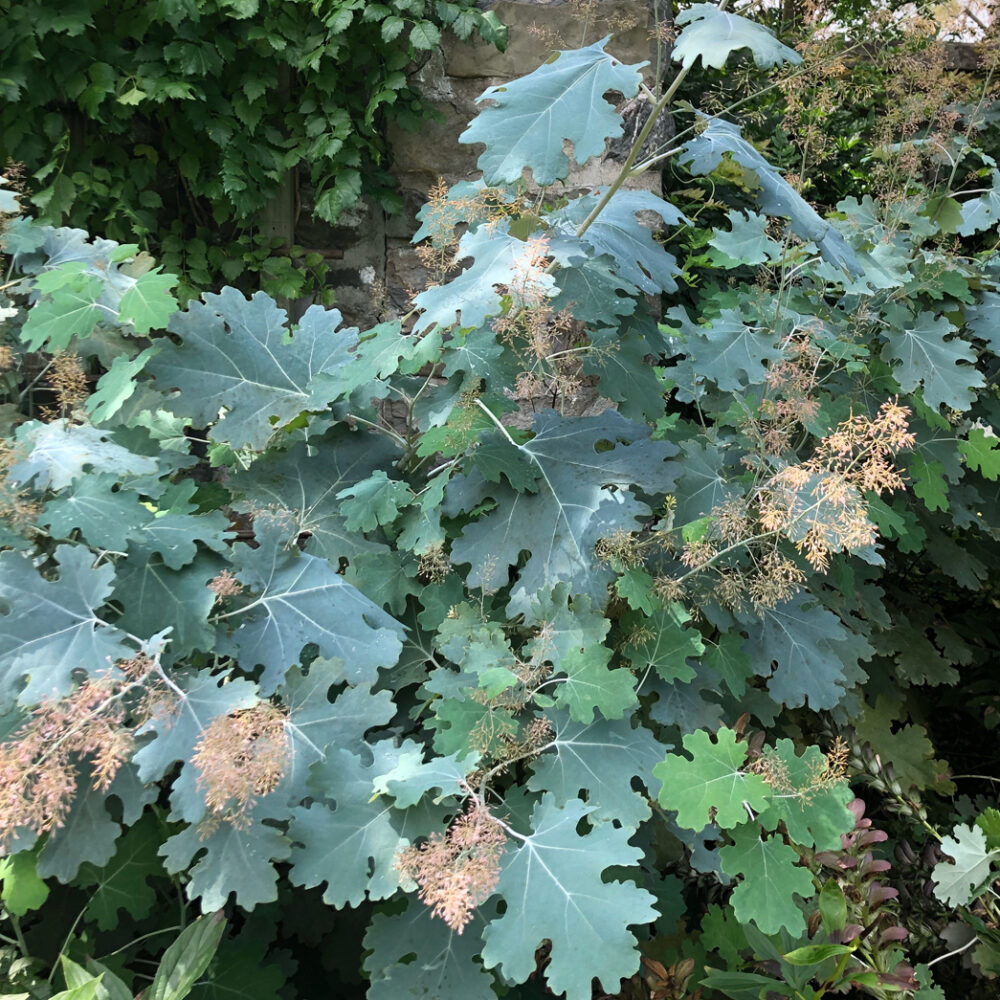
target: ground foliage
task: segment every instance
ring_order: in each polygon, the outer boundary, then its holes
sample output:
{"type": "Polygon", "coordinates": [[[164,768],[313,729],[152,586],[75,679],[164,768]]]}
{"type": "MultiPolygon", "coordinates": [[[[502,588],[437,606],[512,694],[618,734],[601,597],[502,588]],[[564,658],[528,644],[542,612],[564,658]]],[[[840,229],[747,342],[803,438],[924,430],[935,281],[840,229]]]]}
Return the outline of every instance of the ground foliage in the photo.
{"type": "MultiPolygon", "coordinates": [[[[969,996],[1000,967],[993,883],[1000,854],[1000,816],[994,799],[961,797],[933,741],[928,701],[961,689],[966,717],[982,728],[996,718],[992,636],[975,609],[989,605],[999,529],[995,321],[1000,271],[992,250],[970,254],[929,206],[936,192],[915,186],[891,204],[849,196],[824,218],[730,121],[692,114],[678,162],[719,181],[738,175],[748,198],[707,232],[654,193],[614,185],[594,192],[565,191],[567,136],[594,156],[622,127],[606,88],[633,99],[642,80],[604,40],[557,56],[491,98],[463,139],[483,144],[480,179],[433,191],[416,237],[442,280],[417,296],[412,315],[360,332],[316,305],[293,328],[271,297],[225,288],[177,311],[173,280],[128,246],[27,219],[10,188],[1,193],[11,277],[4,287],[4,524],[0,557],[0,822],[5,975],[16,991],[45,998],[60,975],[81,1000],[138,993],[148,963],[197,911],[226,911],[231,927],[215,954],[218,921],[195,923],[204,966],[172,994],[268,997],[366,985],[369,997],[681,997],[969,996]],[[660,227],[706,249],[697,280],[639,221],[651,208],[660,227]],[[937,975],[961,947],[977,980],[937,975]],[[520,176],[525,167],[552,187],[530,195],[520,176]],[[882,848],[893,823],[901,881],[882,848]],[[586,394],[616,406],[575,406],[586,394]]],[[[681,74],[745,54],[766,67],[798,58],[759,26],[696,4],[677,40],[681,74]]],[[[994,225],[991,191],[955,198],[962,232],[987,233],[994,225]]]]}

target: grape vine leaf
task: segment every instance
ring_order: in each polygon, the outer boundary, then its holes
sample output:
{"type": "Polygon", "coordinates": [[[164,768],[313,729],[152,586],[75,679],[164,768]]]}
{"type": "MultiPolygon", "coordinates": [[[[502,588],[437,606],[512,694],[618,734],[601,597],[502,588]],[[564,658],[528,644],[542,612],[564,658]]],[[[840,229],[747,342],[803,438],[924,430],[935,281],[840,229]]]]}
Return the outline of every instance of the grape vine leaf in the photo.
{"type": "MultiPolygon", "coordinates": [[[[678,450],[668,442],[649,442],[649,427],[632,423],[611,410],[594,417],[561,418],[555,411],[545,411],[535,416],[535,437],[521,445],[496,441],[498,449],[518,452],[540,469],[541,477],[536,494],[520,494],[501,485],[490,487],[483,482],[478,493],[495,497],[498,507],[465,527],[451,549],[453,564],[470,563],[467,584],[491,592],[507,583],[509,567],[517,564],[522,550],[530,553],[512,590],[509,611],[530,613],[530,596],[544,593],[560,582],[570,583],[576,592],[590,596],[596,606],[604,607],[613,571],[598,562],[592,551],[597,541],[619,530],[632,531],[651,508],[634,497],[627,487],[635,486],[649,494],[670,492],[674,482],[674,468],[665,461],[678,450]],[[615,447],[598,451],[606,443],[615,447]]],[[[455,509],[449,502],[462,477],[454,477],[446,495],[446,513],[455,509]]]]}
{"type": "Polygon", "coordinates": [[[261,663],[265,668],[259,680],[262,694],[271,695],[281,682],[288,668],[300,662],[303,646],[314,643],[323,657],[339,657],[347,666],[347,679],[352,683],[374,684],[379,668],[393,665],[400,654],[404,630],[398,622],[345,581],[326,560],[287,547],[288,531],[285,523],[258,518],[255,528],[259,548],[239,545],[232,554],[237,577],[255,596],[245,596],[229,616],[237,622],[233,632],[220,638],[218,649],[237,655],[245,669],[261,663]]]}
{"type": "Polygon", "coordinates": [[[653,769],[653,775],[663,783],[658,798],[664,808],[676,811],[678,825],[694,830],[701,830],[714,820],[721,826],[730,829],[749,820],[747,806],[756,811],[768,805],[770,789],[759,775],[742,770],[747,754],[746,744],[738,741],[735,731],[723,727],[718,730],[714,743],[708,731],[700,730],[685,734],[682,739],[685,750],[692,759],[676,754],[670,754],[653,769]]]}
{"type": "Polygon", "coordinates": [[[672,58],[689,70],[700,56],[704,67],[722,69],[731,53],[743,48],[749,48],[757,65],[763,68],[769,68],[784,62],[797,65],[803,59],[798,53],[781,43],[770,29],[736,14],[720,10],[713,4],[697,3],[676,14],[675,23],[684,26],[673,45],[672,58]]]}
{"type": "Polygon", "coordinates": [[[743,924],[753,921],[765,934],[775,934],[784,929],[796,937],[805,931],[805,918],[795,899],[796,895],[806,900],[813,898],[815,890],[810,869],[798,865],[800,855],[777,835],[762,841],[759,827],[754,823],[729,831],[734,843],[721,849],[720,854],[723,870],[733,876],[742,875],[743,879],[734,890],[730,900],[736,918],[743,924]]]}
{"type": "Polygon", "coordinates": [[[794,232],[804,240],[815,242],[825,260],[858,277],[864,272],[857,255],[840,232],[817,213],[784,178],[742,135],[739,127],[722,119],[702,117],[706,125],[703,131],[687,143],[679,161],[695,174],[706,175],[718,167],[727,152],[745,167],[754,171],[761,185],[760,202],[762,209],[770,215],[789,217],[794,232]]]}
{"type": "Polygon", "coordinates": [[[285,313],[264,292],[256,292],[250,300],[230,286],[218,294],[205,294],[203,302],[192,302],[186,311],[175,314],[167,328],[183,342],[165,346],[146,368],[163,390],[175,388],[180,392],[168,400],[165,407],[178,416],[190,418],[199,427],[213,425],[209,433],[213,441],[230,445],[235,450],[248,447],[261,451],[275,430],[305,411],[325,409],[330,402],[360,384],[361,372],[346,378],[343,373],[356,358],[357,329],[338,329],[342,314],[311,305],[288,342],[285,313]]]}
{"type": "Polygon", "coordinates": [[[603,153],[607,140],[622,135],[622,120],[612,104],[600,97],[608,90],[620,92],[627,98],[635,96],[641,83],[640,64],[625,66],[604,50],[607,37],[585,48],[554,53],[544,64],[526,76],[488,89],[477,99],[496,102],[479,113],[459,139],[463,144],[482,143],[487,147],[477,162],[487,184],[514,183],[521,179],[523,169],[530,166],[535,184],[544,186],[569,176],[570,162],[562,147],[565,140],[572,142],[574,160],[580,164],[603,153]]]}
{"type": "Polygon", "coordinates": [[[612,721],[600,719],[587,723],[575,722],[566,711],[550,711],[547,715],[554,729],[550,748],[533,760],[528,787],[531,791],[551,793],[559,807],[585,792],[588,806],[594,809],[589,815],[590,822],[619,821],[624,827],[635,829],[650,816],[650,808],[644,796],[633,789],[632,782],[636,776],[648,785],[654,794],[658,789],[658,782],[650,777],[654,767],[662,758],[664,746],[644,726],[633,727],[628,718],[612,721]]]}
{"type": "Polygon", "coordinates": [[[941,852],[954,862],[942,861],[934,866],[932,877],[936,883],[933,890],[935,897],[950,906],[966,906],[977,897],[977,890],[989,879],[995,862],[1000,862],[1000,851],[988,849],[986,835],[979,826],[957,825],[952,834],[941,841],[941,852]]]}
{"type": "Polygon", "coordinates": [[[179,279],[174,275],[160,273],[161,268],[155,268],[140,275],[135,282],[121,297],[118,318],[119,322],[130,322],[137,334],[145,334],[154,329],[162,329],[177,310],[178,304],[171,291],[179,279]]]}
{"type": "Polygon", "coordinates": [[[958,448],[964,459],[966,466],[979,472],[985,478],[995,482],[1000,476],[1000,439],[988,428],[974,427],[969,430],[967,439],[958,441],[958,448]]]}
{"type": "Polygon", "coordinates": [[[565,680],[556,686],[553,697],[578,722],[588,723],[593,719],[595,709],[611,720],[619,718],[636,703],[636,679],[630,671],[621,667],[609,668],[612,652],[603,642],[611,624],[587,596],[579,596],[568,603],[569,586],[560,583],[546,598],[537,598],[532,602],[530,618],[539,623],[539,634],[527,644],[526,649],[536,663],[550,661],[556,674],[566,674],[565,680]]]}
{"type": "Polygon", "coordinates": [[[509,905],[504,915],[490,922],[484,933],[483,963],[488,969],[499,966],[505,978],[521,984],[536,970],[536,951],[544,939],[551,941],[551,957],[545,973],[548,986],[554,994],[566,993],[567,1000],[592,1000],[592,978],[598,978],[606,990],[617,989],[620,979],[630,977],[639,965],[635,939],[627,929],[629,924],[645,924],[657,918],[651,894],[629,882],[603,882],[602,871],[613,866],[635,866],[643,851],[628,844],[632,830],[614,828],[611,823],[600,823],[582,837],[577,831],[578,823],[594,809],[573,798],[560,807],[552,794],[546,793],[533,810],[531,833],[518,841],[518,847],[505,856],[497,890],[509,905]],[[589,956],[585,964],[578,960],[582,954],[589,956]]]}
{"type": "Polygon", "coordinates": [[[397,914],[376,913],[364,937],[365,967],[369,977],[367,1000],[403,1000],[408,997],[429,1000],[453,996],[468,1000],[495,1000],[496,996],[492,988],[493,977],[482,969],[477,960],[482,945],[474,927],[468,927],[460,934],[453,930],[441,919],[433,916],[431,910],[411,896],[407,898],[407,910],[397,914]],[[411,955],[415,956],[414,961],[404,961],[411,955]]]}
{"type": "Polygon", "coordinates": [[[976,355],[971,345],[960,337],[947,338],[957,330],[946,318],[926,311],[920,313],[914,318],[901,309],[893,311],[882,333],[888,342],[882,356],[889,362],[897,362],[892,372],[903,392],[910,393],[922,385],[924,401],[936,410],[943,404],[961,412],[968,410],[977,399],[974,390],[985,386],[985,377],[974,367],[976,355]]]}
{"type": "Polygon", "coordinates": [[[643,620],[637,620],[632,635],[622,651],[640,676],[651,667],[665,682],[688,681],[694,678],[695,670],[687,662],[688,657],[698,658],[705,650],[700,633],[695,629],[684,627],[690,620],[690,616],[679,603],[672,603],[668,608],[655,610],[643,620]]]}
{"type": "Polygon", "coordinates": [[[83,670],[92,676],[116,670],[115,662],[132,658],[136,650],[126,645],[124,633],[106,623],[97,613],[111,593],[114,568],[109,562],[95,568],[93,554],[84,546],[60,545],[55,550],[54,557],[59,566],[59,579],[47,579],[39,573],[28,556],[8,551],[0,553],[0,673],[0,704],[6,704],[15,694],[22,705],[34,704],[46,698],[67,695],[72,688],[74,671],[83,670]]]}

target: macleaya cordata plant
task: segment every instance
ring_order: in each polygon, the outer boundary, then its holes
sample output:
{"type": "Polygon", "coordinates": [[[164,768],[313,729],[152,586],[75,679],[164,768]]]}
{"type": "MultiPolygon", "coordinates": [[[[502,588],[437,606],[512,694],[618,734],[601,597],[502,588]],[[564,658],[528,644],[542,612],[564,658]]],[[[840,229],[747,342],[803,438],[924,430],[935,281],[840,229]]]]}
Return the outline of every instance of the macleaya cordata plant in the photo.
{"type": "MultiPolygon", "coordinates": [[[[261,947],[309,922],[364,920],[362,964],[370,1000],[556,995],[632,994],[816,998],[845,991],[942,996],[910,954],[852,780],[854,763],[917,732],[881,701],[887,691],[954,683],[976,652],[942,627],[918,623],[893,583],[901,553],[911,568],[925,558],[971,591],[981,586],[1000,525],[994,377],[1000,270],[993,255],[963,257],[944,236],[919,189],[890,206],[849,197],[823,218],[730,120],[691,113],[669,152],[640,152],[689,70],[749,57],[764,69],[799,59],[762,26],[705,3],[680,13],[673,83],[654,93],[601,42],[555,55],[526,78],[493,89],[461,141],[483,144],[480,178],[433,190],[414,241],[437,278],[406,316],[361,332],[315,305],[293,326],[270,297],[224,288],[177,312],[172,279],[127,246],[33,223],[1,188],[10,275],[2,287],[4,420],[0,594],[0,832],[7,946],[29,959],[50,891],[86,899],[59,952],[83,960],[103,933],[131,921],[136,936],[113,941],[116,972],[88,990],[139,991],[135,960],[164,929],[153,910],[248,913],[205,973],[211,988],[277,996],[283,965],[259,966],[261,947]],[[695,228],[667,199],[626,184],[669,154],[695,177],[738,167],[754,199],[704,236],[715,270],[697,286],[639,216],[670,236],[695,228]],[[623,124],[607,93],[646,100],[650,115],[615,180],[594,192],[565,188],[571,162],[600,156],[623,124]]],[[[942,916],[967,914],[983,968],[999,953],[988,890],[1000,852],[1000,823],[989,809],[942,841],[935,877],[942,916]]],[[[864,775],[931,832],[922,794],[947,789],[946,767],[921,749],[864,775]]],[[[993,229],[997,215],[990,192],[957,201],[968,234],[993,229]]]]}

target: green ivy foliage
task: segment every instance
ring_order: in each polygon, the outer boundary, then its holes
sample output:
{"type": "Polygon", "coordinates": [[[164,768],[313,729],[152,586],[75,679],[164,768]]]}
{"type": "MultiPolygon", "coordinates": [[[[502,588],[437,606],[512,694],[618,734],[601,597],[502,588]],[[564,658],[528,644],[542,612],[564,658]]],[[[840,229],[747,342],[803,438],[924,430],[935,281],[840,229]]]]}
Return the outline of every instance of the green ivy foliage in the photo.
{"type": "MultiPolygon", "coordinates": [[[[1000,952],[992,890],[1000,859],[1000,817],[994,799],[959,802],[918,706],[990,668],[995,648],[976,615],[927,616],[925,595],[956,592],[969,610],[988,602],[1000,536],[995,254],[965,254],[927,209],[929,191],[888,204],[850,197],[824,218],[729,120],[696,115],[676,154],[692,173],[740,173],[754,202],[702,235],[708,279],[698,285],[640,221],[651,209],[668,234],[692,223],[664,198],[624,187],[636,155],[604,189],[565,193],[567,137],[594,156],[623,126],[606,93],[638,94],[641,67],[621,65],[602,42],[558,56],[497,92],[463,138],[483,145],[480,178],[434,195],[415,234],[445,266],[408,315],[361,332],[318,305],[293,326],[271,297],[226,287],[178,310],[172,281],[129,246],[21,217],[13,192],[0,190],[11,276],[2,293],[6,409],[0,579],[0,823],[6,944],[15,955],[113,958],[113,977],[82,989],[138,993],[144,964],[194,909],[239,916],[193,991],[261,998],[317,988],[289,957],[331,956],[341,983],[364,977],[371,1000],[617,995],[811,998],[854,993],[938,1000],[974,994],[942,991],[931,963],[955,959],[937,933],[958,917],[979,976],[993,975],[1000,952]],[[897,889],[883,845],[887,815],[925,843],[926,892],[897,889]],[[523,169],[554,184],[540,195],[525,188],[523,169]]],[[[793,57],[759,27],[734,16],[705,42],[703,4],[680,36],[681,72],[746,48],[764,64],[793,57]]],[[[996,228],[992,190],[958,201],[962,229],[973,235],[996,228]]],[[[8,975],[23,990],[45,998],[29,964],[8,975]]],[[[895,857],[920,878],[918,853],[900,836],[895,857]]],[[[988,716],[973,690],[966,710],[988,716]]]]}
{"type": "Polygon", "coordinates": [[[80,226],[124,242],[138,237],[195,291],[234,280],[246,269],[266,273],[273,295],[294,295],[304,280],[281,248],[256,233],[256,217],[292,170],[312,190],[314,217],[332,223],[363,195],[375,196],[388,211],[399,210],[399,199],[387,169],[383,125],[390,120],[412,129],[430,112],[406,76],[411,63],[437,48],[444,32],[504,45],[506,32],[492,13],[480,11],[472,1],[393,0],[384,4],[353,0],[134,0],[124,3],[75,0],[54,7],[42,0],[0,2],[3,31],[0,40],[0,162],[22,163],[31,192],[30,203],[36,217],[50,224],[80,226]]]}

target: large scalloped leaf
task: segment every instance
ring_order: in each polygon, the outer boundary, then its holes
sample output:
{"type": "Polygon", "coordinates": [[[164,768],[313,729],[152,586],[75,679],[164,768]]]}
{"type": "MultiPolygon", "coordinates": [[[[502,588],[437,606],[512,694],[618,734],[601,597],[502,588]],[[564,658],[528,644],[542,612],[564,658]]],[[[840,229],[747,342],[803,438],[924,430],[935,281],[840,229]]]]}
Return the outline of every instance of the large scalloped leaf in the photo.
{"type": "MultiPolygon", "coordinates": [[[[473,258],[473,263],[465,270],[445,284],[432,286],[414,297],[414,305],[423,310],[414,327],[416,333],[435,327],[450,328],[460,321],[462,328],[482,327],[487,318],[501,312],[501,299],[494,286],[511,284],[525,269],[533,254],[531,245],[509,234],[509,221],[505,219],[490,225],[482,225],[465,233],[460,240],[456,255],[458,260],[473,258]]],[[[555,278],[539,271],[534,280],[550,294],[554,291],[555,278]]]]}
{"type": "Polygon", "coordinates": [[[759,621],[750,626],[744,650],[755,663],[758,673],[766,675],[773,661],[775,667],[767,688],[775,701],[788,707],[799,707],[807,702],[813,710],[833,708],[843,700],[848,689],[866,677],[857,661],[871,657],[873,651],[864,639],[847,628],[837,615],[816,604],[809,595],[799,595],[773,608],[761,609],[759,621]]]}
{"type": "Polygon", "coordinates": [[[720,10],[714,4],[698,3],[678,13],[675,18],[676,24],[685,25],[673,44],[672,59],[689,69],[700,56],[703,66],[722,69],[731,53],[743,48],[750,48],[756,65],[766,68],[785,62],[798,65],[803,57],[779,41],[770,29],[736,14],[720,10]]]}
{"type": "Polygon", "coordinates": [[[197,825],[192,825],[165,840],[159,852],[164,858],[164,866],[170,874],[187,871],[190,879],[184,891],[190,900],[200,899],[203,912],[221,910],[234,893],[237,905],[248,911],[260,903],[272,902],[277,899],[277,873],[272,862],[288,859],[291,848],[288,838],[277,828],[263,824],[257,816],[251,816],[247,824],[238,826],[224,821],[207,834],[197,825]]]}
{"type": "MultiPolygon", "coordinates": [[[[630,422],[611,410],[594,417],[563,418],[553,411],[544,411],[535,418],[535,437],[522,445],[494,439],[497,450],[519,454],[536,466],[541,474],[535,494],[518,493],[503,485],[490,486],[483,480],[469,498],[451,502],[465,505],[476,493],[495,497],[497,508],[466,527],[451,549],[454,564],[471,563],[467,584],[493,591],[506,584],[509,568],[517,563],[523,550],[530,554],[511,593],[510,613],[529,612],[531,596],[544,593],[560,582],[569,583],[573,593],[589,595],[598,608],[607,602],[606,586],[615,574],[596,559],[592,550],[597,541],[619,530],[632,531],[650,511],[649,505],[635,498],[627,487],[635,486],[649,494],[670,492],[674,481],[674,468],[664,460],[676,453],[675,445],[649,441],[649,427],[630,422]]],[[[449,486],[449,500],[458,493],[455,487],[449,486]]]]}
{"type": "Polygon", "coordinates": [[[598,978],[607,992],[618,988],[620,979],[630,977],[640,964],[634,936],[627,929],[630,924],[645,924],[656,918],[652,894],[628,882],[603,882],[602,873],[611,866],[635,866],[643,850],[628,843],[633,831],[602,822],[582,836],[576,831],[580,821],[594,810],[575,798],[559,807],[553,795],[547,792],[533,810],[531,834],[517,840],[517,848],[506,855],[497,890],[509,905],[503,916],[490,922],[484,934],[483,963],[488,969],[499,966],[505,978],[521,984],[536,970],[536,951],[545,938],[551,942],[550,960],[544,974],[553,994],[566,994],[568,1000],[592,1000],[592,978],[598,978]]]}
{"type": "Polygon", "coordinates": [[[299,537],[308,536],[307,551],[337,564],[340,558],[350,558],[360,553],[386,551],[383,544],[367,540],[361,533],[347,530],[336,493],[364,479],[376,468],[388,468],[401,452],[387,437],[349,431],[337,426],[317,441],[296,443],[286,451],[270,451],[246,470],[233,475],[226,485],[237,500],[253,509],[271,509],[287,512],[299,537]]]}
{"type": "Polygon", "coordinates": [[[0,554],[0,707],[16,696],[23,705],[35,704],[44,698],[69,694],[75,670],[94,675],[115,670],[115,661],[132,658],[137,650],[124,644],[125,634],[105,622],[97,613],[110,596],[115,567],[107,563],[95,568],[93,554],[83,546],[62,545],[54,551],[59,567],[59,579],[44,579],[27,556],[9,551],[0,554]]]}
{"type": "Polygon", "coordinates": [[[764,211],[771,215],[789,217],[794,232],[804,240],[814,241],[825,259],[859,277],[864,271],[855,252],[836,228],[821,218],[784,178],[742,135],[739,127],[720,118],[703,118],[705,129],[687,144],[678,161],[696,174],[708,174],[717,168],[726,152],[730,154],[745,167],[754,171],[762,185],[759,200],[764,211]]]}
{"type": "MultiPolygon", "coordinates": [[[[614,268],[621,278],[650,294],[677,291],[674,277],[680,273],[674,257],[655,241],[649,229],[638,221],[636,215],[641,212],[655,213],[669,226],[688,221],[676,207],[650,191],[640,190],[618,190],[580,239],[591,248],[594,255],[611,257],[614,268]]],[[[558,229],[562,229],[567,237],[560,246],[570,246],[577,227],[582,224],[599,202],[605,189],[599,189],[593,193],[570,201],[565,207],[550,214],[547,219],[558,229]]]]}
{"type": "Polygon", "coordinates": [[[985,386],[985,377],[974,366],[976,354],[971,345],[960,337],[950,337],[957,329],[945,318],[926,311],[920,313],[914,318],[904,310],[894,310],[889,317],[889,322],[882,330],[888,344],[882,354],[886,360],[899,363],[892,370],[903,392],[912,392],[922,384],[924,401],[936,410],[941,404],[964,413],[977,399],[974,390],[985,386]]]}
{"type": "Polygon", "coordinates": [[[404,1000],[408,998],[430,1000],[453,997],[463,1000],[497,1000],[492,987],[493,977],[482,969],[477,960],[481,947],[481,940],[474,927],[467,927],[461,935],[431,913],[431,909],[412,897],[407,897],[407,910],[397,914],[376,913],[364,937],[365,967],[369,980],[367,1000],[404,1000]]]}
{"type": "Polygon", "coordinates": [[[85,425],[74,425],[63,418],[47,424],[31,421],[18,428],[17,439],[20,446],[31,449],[26,456],[11,467],[9,477],[13,483],[26,484],[33,481],[34,489],[62,490],[88,471],[115,473],[120,478],[123,474],[144,475],[156,472],[158,467],[155,458],[135,454],[112,440],[109,432],[85,425]]]}
{"type": "Polygon", "coordinates": [[[262,450],[276,427],[287,423],[303,411],[319,410],[363,382],[365,373],[351,366],[357,355],[358,335],[356,328],[340,329],[341,313],[311,306],[287,342],[286,315],[267,294],[258,291],[249,300],[230,286],[218,294],[204,294],[204,302],[192,302],[187,311],[175,314],[168,329],[182,340],[181,344],[168,344],[146,367],[162,389],[177,388],[180,392],[165,404],[174,414],[191,418],[196,426],[213,425],[209,436],[236,449],[247,447],[262,450]]]}
{"type": "Polygon", "coordinates": [[[487,89],[478,100],[490,100],[497,103],[481,111],[458,140],[464,143],[485,143],[486,149],[477,162],[488,184],[518,181],[525,167],[530,167],[536,184],[545,186],[568,176],[571,163],[562,148],[565,139],[573,143],[574,160],[580,164],[604,151],[606,140],[622,135],[622,119],[611,104],[600,96],[611,89],[632,98],[639,90],[642,63],[627,67],[604,51],[607,38],[579,50],[556,52],[544,64],[527,76],[487,89]]]}
{"type": "Polygon", "coordinates": [[[291,882],[308,888],[326,883],[323,901],[336,907],[357,906],[366,898],[381,899],[391,896],[400,886],[402,876],[395,864],[399,851],[437,827],[445,808],[429,811],[423,807],[407,810],[396,809],[386,797],[374,794],[375,778],[392,770],[403,752],[388,741],[380,741],[371,748],[372,763],[368,765],[347,749],[337,748],[312,770],[311,781],[321,798],[308,806],[295,809],[289,832],[296,845],[292,854],[291,882]]]}
{"type": "Polygon", "coordinates": [[[261,664],[264,668],[260,681],[262,693],[268,696],[280,685],[288,668],[300,663],[303,647],[314,643],[323,657],[338,657],[346,664],[347,678],[353,683],[374,684],[379,668],[394,665],[400,653],[403,627],[338,574],[327,561],[288,546],[289,533],[285,524],[258,519],[256,529],[258,549],[239,545],[232,554],[238,580],[256,595],[241,598],[239,607],[221,617],[236,621],[236,628],[230,635],[221,637],[217,649],[238,655],[245,670],[261,664]]]}
{"type": "Polygon", "coordinates": [[[532,774],[528,782],[529,790],[553,793],[557,805],[562,805],[586,792],[587,805],[595,807],[589,818],[594,822],[619,820],[623,826],[634,829],[650,816],[650,808],[644,796],[633,789],[631,780],[636,776],[657,792],[659,783],[652,776],[653,767],[662,759],[664,747],[644,726],[633,727],[629,718],[612,721],[598,719],[589,723],[576,722],[565,712],[550,712],[548,716],[555,728],[551,748],[532,762],[532,774]]]}

